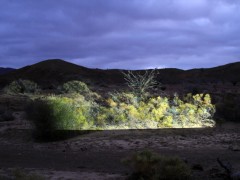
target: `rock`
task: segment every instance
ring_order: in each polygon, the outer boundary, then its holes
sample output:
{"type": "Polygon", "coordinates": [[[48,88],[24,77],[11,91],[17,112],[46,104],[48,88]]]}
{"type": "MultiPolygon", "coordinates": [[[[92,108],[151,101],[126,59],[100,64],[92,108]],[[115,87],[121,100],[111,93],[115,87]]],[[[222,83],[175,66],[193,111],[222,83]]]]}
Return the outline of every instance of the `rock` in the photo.
{"type": "Polygon", "coordinates": [[[203,171],[204,170],[202,166],[203,165],[198,164],[194,164],[192,167],[192,171],[193,170],[203,171]]]}
{"type": "Polygon", "coordinates": [[[87,151],[87,148],[85,147],[80,148],[81,151],[87,151]]]}
{"type": "Polygon", "coordinates": [[[229,150],[234,151],[240,151],[240,145],[230,145],[228,148],[229,150]]]}
{"type": "Polygon", "coordinates": [[[237,173],[233,173],[231,176],[231,179],[234,180],[240,180],[240,172],[235,172],[237,173]]]}

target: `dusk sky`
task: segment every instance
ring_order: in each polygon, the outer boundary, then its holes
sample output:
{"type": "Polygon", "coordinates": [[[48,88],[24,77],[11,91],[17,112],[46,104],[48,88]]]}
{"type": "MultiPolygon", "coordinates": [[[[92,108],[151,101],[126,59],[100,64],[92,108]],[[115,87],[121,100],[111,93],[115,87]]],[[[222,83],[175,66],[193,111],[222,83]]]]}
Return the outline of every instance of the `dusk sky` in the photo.
{"type": "Polygon", "coordinates": [[[54,58],[59,58],[80,65],[93,68],[115,68],[130,69],[163,68],[173,67],[183,69],[211,67],[239,61],[240,57],[240,1],[228,0],[109,0],[0,0],[0,67],[13,67],[18,68],[44,60],[54,58]]]}

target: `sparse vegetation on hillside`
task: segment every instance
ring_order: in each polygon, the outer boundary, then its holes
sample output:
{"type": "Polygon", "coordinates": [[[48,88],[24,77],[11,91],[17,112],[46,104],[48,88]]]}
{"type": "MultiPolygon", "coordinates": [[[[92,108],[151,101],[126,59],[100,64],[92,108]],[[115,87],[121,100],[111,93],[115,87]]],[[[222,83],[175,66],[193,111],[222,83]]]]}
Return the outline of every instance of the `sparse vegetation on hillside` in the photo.
{"type": "Polygon", "coordinates": [[[38,85],[34,82],[29,80],[25,80],[20,79],[16,80],[12,82],[7,86],[4,88],[4,92],[8,94],[18,94],[31,93],[35,93],[40,90],[39,89],[38,85]]]}
{"type": "Polygon", "coordinates": [[[65,93],[79,93],[84,95],[85,94],[89,93],[90,91],[90,90],[87,85],[83,82],[74,80],[75,81],[71,81],[64,83],[62,87],[61,86],[61,90],[65,93]]]}

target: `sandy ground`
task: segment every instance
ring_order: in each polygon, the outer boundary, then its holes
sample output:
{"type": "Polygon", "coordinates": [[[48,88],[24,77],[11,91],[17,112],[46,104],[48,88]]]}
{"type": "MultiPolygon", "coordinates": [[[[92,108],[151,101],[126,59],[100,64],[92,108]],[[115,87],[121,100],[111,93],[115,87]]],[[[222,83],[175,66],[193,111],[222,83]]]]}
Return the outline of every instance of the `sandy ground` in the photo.
{"type": "Polygon", "coordinates": [[[98,131],[74,137],[70,139],[61,141],[43,143],[35,142],[31,136],[32,128],[30,124],[24,120],[24,114],[21,112],[15,112],[15,120],[7,122],[0,122],[0,177],[11,177],[15,169],[17,168],[28,173],[34,173],[42,175],[47,179],[125,179],[131,170],[122,163],[122,159],[132,155],[137,151],[149,149],[162,155],[174,156],[178,156],[187,162],[192,169],[194,179],[224,179],[224,171],[219,165],[216,160],[218,157],[224,161],[231,163],[236,172],[240,170],[240,124],[226,124],[221,127],[208,129],[172,129],[150,130],[130,130],[108,131],[98,131]],[[195,168],[199,166],[203,168],[195,168]]]}

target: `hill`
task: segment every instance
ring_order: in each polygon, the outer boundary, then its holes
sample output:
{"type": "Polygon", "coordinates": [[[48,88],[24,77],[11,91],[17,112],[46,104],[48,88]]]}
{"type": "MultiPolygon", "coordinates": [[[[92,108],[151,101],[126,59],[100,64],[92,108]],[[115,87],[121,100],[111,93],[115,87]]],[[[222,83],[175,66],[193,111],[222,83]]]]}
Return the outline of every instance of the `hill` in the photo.
{"type": "Polygon", "coordinates": [[[0,67],[0,75],[3,74],[10,72],[16,69],[10,68],[6,68],[0,67]]]}
{"type": "MultiPolygon", "coordinates": [[[[57,59],[50,59],[52,60],[47,60],[28,66],[13,71],[6,74],[0,75],[0,86],[2,87],[16,79],[28,79],[34,81],[40,85],[44,88],[52,88],[70,80],[80,80],[85,82],[89,84],[94,83],[100,84],[102,83],[113,84],[118,83],[113,81],[118,80],[119,75],[121,76],[120,70],[111,70],[91,69],[81,66],[67,62],[63,60],[57,59]]],[[[122,82],[122,77],[119,82],[122,82]]]]}
{"type": "MultiPolygon", "coordinates": [[[[63,60],[57,59],[53,59],[44,61],[28,66],[0,75],[0,86],[2,87],[14,80],[21,78],[24,79],[28,79],[36,82],[44,88],[53,88],[67,81],[72,80],[80,80],[85,82],[88,84],[92,84],[101,86],[110,85],[123,85],[124,83],[123,74],[122,76],[121,70],[116,69],[110,70],[92,69],[81,66],[67,62],[63,60]]],[[[221,82],[240,83],[240,62],[228,64],[212,68],[206,68],[186,70],[176,69],[172,68],[160,69],[156,70],[158,71],[157,80],[165,84],[197,83],[199,84],[204,83],[217,83],[221,82]]],[[[139,70],[140,73],[145,71],[143,70],[139,70]]]]}

